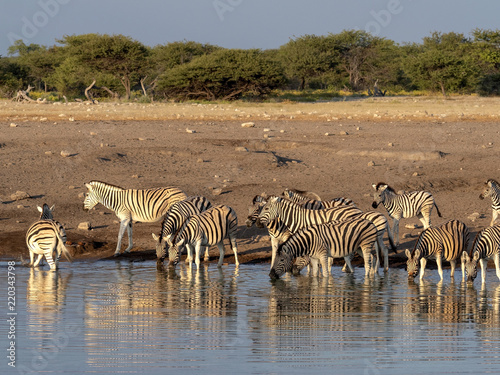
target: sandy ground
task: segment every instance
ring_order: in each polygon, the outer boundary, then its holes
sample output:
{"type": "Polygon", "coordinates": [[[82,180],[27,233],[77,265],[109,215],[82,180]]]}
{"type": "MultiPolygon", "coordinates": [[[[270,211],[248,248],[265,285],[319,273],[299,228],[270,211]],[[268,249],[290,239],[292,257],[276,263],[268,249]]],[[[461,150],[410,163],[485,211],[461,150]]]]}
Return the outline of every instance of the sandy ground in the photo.
{"type": "MultiPolygon", "coordinates": [[[[324,199],[342,196],[352,198],[362,210],[371,210],[373,183],[384,181],[397,190],[427,189],[434,195],[443,217],[433,212],[432,223],[438,224],[450,219],[461,219],[474,233],[490,224],[492,202],[477,199],[487,178],[500,179],[499,151],[500,143],[499,130],[500,99],[462,97],[445,100],[438,98],[382,98],[310,104],[279,103],[257,104],[238,103],[222,104],[60,104],[23,104],[0,102],[0,159],[2,170],[0,183],[0,255],[2,259],[29,258],[25,242],[26,229],[39,217],[36,206],[45,203],[56,205],[55,218],[64,224],[76,259],[102,259],[113,255],[119,226],[116,216],[101,205],[91,212],[83,211],[84,182],[100,180],[127,188],[174,186],[181,188],[189,195],[205,195],[215,204],[227,204],[235,209],[239,218],[239,255],[241,263],[270,261],[270,242],[265,230],[243,226],[254,194],[263,193],[278,194],[288,187],[314,191],[324,199]],[[32,198],[16,201],[10,196],[17,191],[26,191],[32,198]],[[91,222],[92,231],[77,230],[78,223],[91,222]],[[254,121],[255,127],[243,128],[241,123],[254,121]],[[215,196],[214,189],[220,188],[222,193],[215,196]],[[471,220],[473,212],[480,218],[471,220]],[[61,156],[63,150],[70,156],[61,156]]],[[[136,223],[134,227],[133,259],[154,259],[152,233],[160,230],[160,224],[136,223]]],[[[397,255],[391,255],[391,266],[402,266],[404,248],[412,248],[421,228],[407,229],[404,224],[420,224],[416,218],[401,221],[401,242],[397,255]]],[[[226,244],[226,263],[235,261],[226,244]]],[[[211,261],[217,261],[218,250],[211,248],[211,261]]],[[[387,214],[382,206],[377,209],[387,214]]]]}

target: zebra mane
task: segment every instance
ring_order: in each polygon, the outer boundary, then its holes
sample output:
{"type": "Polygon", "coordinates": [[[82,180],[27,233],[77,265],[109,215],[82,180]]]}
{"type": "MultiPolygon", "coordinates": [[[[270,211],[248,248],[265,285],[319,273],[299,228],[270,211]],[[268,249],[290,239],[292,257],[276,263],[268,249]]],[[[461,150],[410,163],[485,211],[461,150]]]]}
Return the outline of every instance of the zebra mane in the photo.
{"type": "Polygon", "coordinates": [[[305,197],[305,198],[317,200],[321,200],[321,199],[318,194],[314,193],[314,192],[296,189],[288,189],[288,188],[284,190],[283,195],[288,191],[301,196],[305,197]]]}
{"type": "Polygon", "coordinates": [[[384,182],[379,182],[376,186],[376,190],[380,189],[378,188],[385,185],[387,186],[386,190],[391,192],[395,194],[396,194],[396,191],[390,186],[384,182]]]}
{"type": "Polygon", "coordinates": [[[491,185],[495,185],[495,187],[500,187],[500,184],[494,179],[489,179],[486,181],[486,185],[491,184],[491,185]]]}
{"type": "Polygon", "coordinates": [[[123,188],[122,187],[104,182],[95,180],[93,180],[89,182],[89,184],[94,186],[96,185],[105,186],[109,188],[112,188],[112,190],[119,191],[127,190],[123,188]]]}

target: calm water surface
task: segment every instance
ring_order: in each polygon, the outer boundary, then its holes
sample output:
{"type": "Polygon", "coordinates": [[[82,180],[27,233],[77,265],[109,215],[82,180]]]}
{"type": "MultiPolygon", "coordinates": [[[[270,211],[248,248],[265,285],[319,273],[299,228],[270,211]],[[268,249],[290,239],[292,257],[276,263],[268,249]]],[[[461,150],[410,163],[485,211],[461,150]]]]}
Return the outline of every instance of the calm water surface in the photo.
{"type": "MultiPolygon", "coordinates": [[[[156,270],[155,262],[110,262],[62,264],[58,273],[16,266],[16,369],[10,368],[4,354],[0,368],[3,373],[46,373],[50,374],[111,373],[232,373],[268,374],[273,373],[383,374],[418,373],[500,373],[500,285],[493,270],[489,270],[485,288],[477,280],[472,288],[460,283],[460,277],[452,283],[445,269],[445,282],[438,283],[437,271],[428,269],[425,283],[409,283],[404,270],[393,269],[387,274],[365,279],[363,269],[357,268],[354,276],[341,273],[340,268],[334,268],[334,276],[330,278],[290,277],[272,283],[268,277],[269,265],[241,265],[237,271],[232,264],[220,270],[212,264],[192,273],[183,265],[174,273],[156,270]]],[[[7,288],[3,286],[4,296],[0,305],[4,321],[8,319],[7,288]]],[[[7,285],[6,262],[1,262],[1,285],[7,285]]],[[[10,346],[4,329],[1,339],[5,353],[10,346]]]]}

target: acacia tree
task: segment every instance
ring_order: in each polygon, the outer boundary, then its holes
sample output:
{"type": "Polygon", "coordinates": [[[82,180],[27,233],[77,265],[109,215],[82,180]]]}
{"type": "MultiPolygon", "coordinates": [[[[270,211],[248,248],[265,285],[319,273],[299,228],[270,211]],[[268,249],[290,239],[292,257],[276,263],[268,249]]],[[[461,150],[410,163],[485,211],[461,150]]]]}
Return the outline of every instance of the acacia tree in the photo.
{"type": "Polygon", "coordinates": [[[333,52],[325,42],[325,36],[307,35],[292,40],[280,47],[278,55],[288,77],[299,80],[299,91],[305,88],[307,81],[324,73],[332,69],[334,64],[333,52]]]}
{"type": "Polygon", "coordinates": [[[126,99],[130,99],[132,86],[138,84],[141,75],[146,64],[146,60],[149,53],[148,49],[141,43],[123,35],[115,35],[86,34],[82,35],[65,36],[63,39],[58,41],[67,49],[69,55],[77,57],[78,62],[85,65],[93,71],[105,75],[110,75],[120,82],[124,89],[126,99]]]}
{"type": "Polygon", "coordinates": [[[194,59],[189,63],[177,66],[165,72],[160,78],[158,90],[167,98],[185,99],[228,100],[235,99],[245,94],[250,93],[257,96],[265,94],[284,83],[284,76],[280,63],[258,49],[245,50],[235,49],[220,49],[208,55],[204,55],[194,59]]]}
{"type": "Polygon", "coordinates": [[[471,41],[462,34],[451,32],[446,34],[435,32],[430,36],[423,39],[423,44],[414,46],[411,49],[413,53],[405,58],[404,64],[404,68],[407,73],[420,88],[434,90],[439,89],[444,97],[448,91],[473,91],[478,77],[479,67],[473,53],[473,47],[471,41]]]}

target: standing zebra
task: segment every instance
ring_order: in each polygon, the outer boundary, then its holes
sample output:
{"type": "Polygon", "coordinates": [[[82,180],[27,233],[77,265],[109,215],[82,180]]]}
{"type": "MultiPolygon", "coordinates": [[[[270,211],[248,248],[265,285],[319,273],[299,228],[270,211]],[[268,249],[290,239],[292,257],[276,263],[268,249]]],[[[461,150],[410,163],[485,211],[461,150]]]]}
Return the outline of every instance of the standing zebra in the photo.
{"type": "MultiPolygon", "coordinates": [[[[275,262],[276,254],[277,250],[280,243],[285,241],[293,234],[288,228],[279,218],[275,218],[275,219],[268,222],[265,225],[268,230],[269,235],[271,240],[272,254],[271,259],[271,268],[275,262]]],[[[261,222],[257,219],[268,199],[262,195],[257,195],[253,198],[252,205],[249,209],[249,214],[245,223],[247,227],[251,227],[252,225],[256,224],[257,227],[262,226],[261,222]]]]}
{"type": "Polygon", "coordinates": [[[237,254],[236,233],[238,221],[235,211],[231,207],[224,205],[217,205],[201,213],[190,216],[182,227],[176,234],[172,241],[173,245],[169,249],[169,261],[175,266],[178,262],[185,246],[189,244],[195,248],[195,262],[198,269],[199,267],[199,257],[201,246],[208,246],[217,245],[220,255],[218,263],[218,267],[222,266],[224,255],[224,246],[223,239],[229,238],[234,254],[236,267],[239,265],[237,254]]]}
{"type": "Polygon", "coordinates": [[[395,245],[399,246],[399,222],[401,218],[408,218],[417,216],[426,230],[431,224],[431,213],[434,205],[440,218],[441,214],[437,206],[431,193],[423,191],[417,191],[404,194],[397,194],[391,187],[384,183],[372,184],[375,191],[372,207],[376,209],[381,202],[384,206],[393,220],[393,225],[392,234],[395,239],[395,245]]]}
{"type": "Polygon", "coordinates": [[[303,195],[301,191],[294,189],[285,189],[282,195],[284,197],[299,205],[303,206],[304,208],[315,209],[323,209],[336,207],[344,205],[350,205],[356,207],[354,203],[351,199],[340,197],[325,201],[317,199],[312,199],[305,195],[303,195]]]}
{"type": "Polygon", "coordinates": [[[67,239],[65,230],[63,226],[52,218],[52,211],[54,207],[50,208],[44,203],[43,208],[37,207],[41,214],[40,219],[31,225],[28,230],[26,236],[26,241],[30,254],[30,261],[29,265],[36,268],[44,255],[52,271],[57,270],[59,259],[63,253],[68,260],[71,261],[71,256],[65,245],[67,239]],[[53,254],[56,251],[56,257],[54,263],[53,254]],[[34,263],[34,256],[37,253],[37,258],[34,263]]]}
{"type": "MultiPolygon", "coordinates": [[[[451,278],[453,278],[456,266],[456,260],[461,258],[462,252],[467,250],[469,242],[469,231],[466,225],[460,221],[456,220],[451,220],[438,226],[430,227],[422,232],[419,237],[412,252],[406,249],[405,253],[408,258],[407,263],[408,278],[415,278],[419,271],[419,262],[420,264],[420,274],[419,279],[423,280],[427,259],[435,259],[438,267],[438,272],[441,280],[443,280],[442,261],[443,259],[451,263],[451,278]]],[[[465,280],[465,274],[464,261],[461,262],[462,274],[462,280],[465,280]]]]}
{"type": "Polygon", "coordinates": [[[496,180],[490,179],[486,181],[486,186],[483,191],[479,196],[480,199],[483,199],[487,197],[491,197],[492,203],[492,218],[490,226],[493,226],[500,212],[500,184],[496,180]]]}
{"type": "MultiPolygon", "coordinates": [[[[171,246],[172,244],[171,238],[181,227],[189,216],[200,213],[212,207],[211,203],[207,198],[199,196],[193,196],[187,198],[184,200],[173,204],[163,219],[161,231],[158,236],[154,233],[152,234],[153,238],[156,242],[156,247],[157,261],[162,264],[167,254],[167,246],[171,246]]],[[[188,251],[188,256],[187,260],[191,265],[192,259],[192,249],[190,245],[187,245],[188,251]]],[[[205,261],[209,260],[208,247],[205,250],[205,261]]]]}
{"type": "Polygon", "coordinates": [[[487,263],[489,259],[493,259],[495,264],[497,278],[498,277],[500,281],[500,225],[498,224],[482,230],[476,235],[469,255],[465,250],[462,254],[462,258],[465,263],[465,270],[468,282],[473,282],[477,276],[477,262],[479,261],[481,268],[481,273],[482,283],[485,284],[486,276],[487,263]]]}
{"type": "Polygon", "coordinates": [[[120,226],[117,245],[115,252],[115,256],[120,254],[122,238],[126,228],[127,228],[129,244],[125,251],[126,254],[133,248],[132,233],[132,221],[149,222],[156,222],[162,219],[172,204],[178,201],[182,201],[186,198],[186,194],[180,189],[173,187],[155,188],[142,190],[130,189],[126,189],[99,181],[92,181],[85,184],[88,190],[84,203],[84,209],[89,210],[93,208],[99,203],[103,204],[107,208],[113,210],[120,220],[120,226]]]}
{"type": "Polygon", "coordinates": [[[369,220],[358,218],[339,222],[332,222],[303,228],[279,246],[277,259],[269,274],[272,279],[276,279],[292,269],[292,262],[295,257],[310,257],[313,265],[313,275],[317,275],[317,262],[321,264],[323,276],[328,277],[330,274],[330,269],[328,265],[328,258],[339,258],[343,257],[351,272],[353,272],[352,266],[350,262],[352,256],[356,250],[363,256],[365,265],[365,276],[371,273],[371,263],[373,263],[373,258],[371,253],[377,240],[377,230],[374,224],[369,220]]]}

